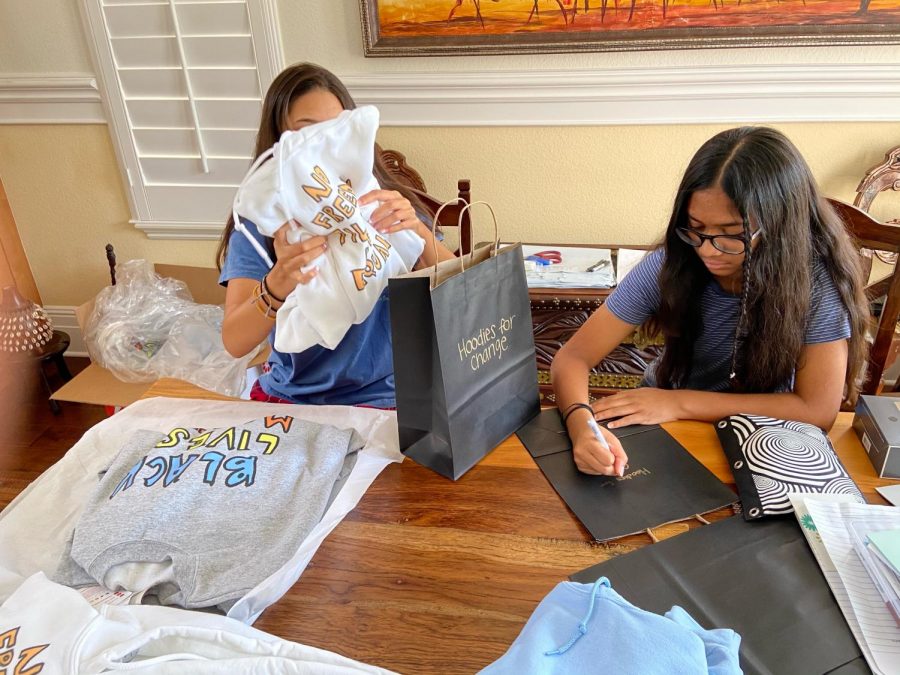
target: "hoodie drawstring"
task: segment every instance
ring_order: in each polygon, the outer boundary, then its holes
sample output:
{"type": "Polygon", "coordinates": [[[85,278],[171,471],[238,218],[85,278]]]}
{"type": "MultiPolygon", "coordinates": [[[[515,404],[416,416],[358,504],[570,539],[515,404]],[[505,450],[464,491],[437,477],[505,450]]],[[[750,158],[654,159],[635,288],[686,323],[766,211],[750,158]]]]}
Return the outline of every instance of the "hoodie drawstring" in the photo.
{"type": "Polygon", "coordinates": [[[593,612],[596,596],[601,585],[609,589],[610,583],[606,577],[599,577],[594,584],[591,591],[587,613],[577,627],[577,631],[568,642],[554,650],[548,651],[543,654],[546,656],[558,656],[563,654],[571,648],[587,631],[587,625],[591,618],[593,612]]]}

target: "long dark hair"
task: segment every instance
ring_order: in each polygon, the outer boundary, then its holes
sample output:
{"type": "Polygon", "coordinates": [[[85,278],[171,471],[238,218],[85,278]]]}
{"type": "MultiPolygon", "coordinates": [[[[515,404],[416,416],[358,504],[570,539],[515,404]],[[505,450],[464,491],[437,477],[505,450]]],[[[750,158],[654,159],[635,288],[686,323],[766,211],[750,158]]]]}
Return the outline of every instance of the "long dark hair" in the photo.
{"type": "Polygon", "coordinates": [[[859,255],[834,208],[823,198],[808,166],[794,145],[780,132],[766,127],[743,127],[723,131],[706,142],[691,159],[678,190],[663,243],[666,256],[659,275],[662,300],[653,324],[664,334],[665,350],[656,372],[660,388],[684,387],[692,368],[693,352],[702,324],[700,299],[711,276],[693,248],[677,237],[676,228],[688,226],[688,208],[692,193],[717,186],[731,199],[745,223],[746,256],[744,261],[741,306],[732,365],[734,390],[749,392],[773,392],[790,382],[798,366],[806,332],[815,260],[822,261],[849,313],[850,331],[845,400],[855,400],[862,380],[868,347],[865,338],[869,319],[859,255]],[[750,252],[749,227],[759,228],[758,245],[750,252]]]}
{"type": "MultiPolygon", "coordinates": [[[[254,153],[254,160],[278,141],[281,135],[289,126],[288,116],[291,104],[300,96],[317,89],[329,92],[337,98],[344,110],[351,110],[357,107],[348,90],[334,74],[322,67],[311,63],[297,63],[283,70],[271,83],[264,99],[254,153]]],[[[384,189],[398,191],[411,202],[413,207],[418,213],[431,214],[431,209],[407,186],[393,178],[376,151],[373,172],[380,186],[384,189]]],[[[221,270],[226,257],[230,236],[234,229],[233,217],[229,216],[218,247],[216,257],[217,266],[221,270]]],[[[274,249],[271,241],[267,240],[270,256],[275,259],[274,249]]]]}

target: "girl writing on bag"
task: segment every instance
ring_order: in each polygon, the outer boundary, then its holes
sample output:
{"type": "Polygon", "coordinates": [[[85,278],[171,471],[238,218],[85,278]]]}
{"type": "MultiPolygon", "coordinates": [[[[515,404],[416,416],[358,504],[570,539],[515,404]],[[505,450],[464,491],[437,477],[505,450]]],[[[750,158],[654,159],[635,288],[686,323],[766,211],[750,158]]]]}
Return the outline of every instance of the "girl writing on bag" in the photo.
{"type": "MultiPolygon", "coordinates": [[[[273,348],[264,373],[253,387],[251,398],[257,400],[315,404],[360,405],[387,408],[394,407],[394,386],[387,288],[365,321],[352,326],[334,351],[317,345],[300,353],[280,353],[273,348]]],[[[227,287],[222,337],[226,349],[235,357],[246,355],[268,336],[270,344],[274,342],[275,312],[297,284],[307,284],[318,274],[314,262],[324,253],[329,243],[320,235],[292,245],[286,241],[287,223],[270,239],[261,235],[252,222],[244,221],[251,234],[266,247],[275,264],[270,270],[230,218],[224,230],[217,255],[221,283],[227,287]]],[[[342,111],[357,107],[346,88],[334,74],[314,64],[297,64],[284,70],[271,84],[265,97],[255,149],[256,158],[278,141],[283,132],[336,118],[342,111]]],[[[408,229],[413,230],[426,241],[420,265],[434,265],[434,240],[430,229],[418,217],[429,212],[412,191],[392,179],[376,153],[374,173],[382,189],[360,196],[359,204],[380,203],[371,218],[371,225],[382,234],[408,229]]],[[[437,258],[448,259],[454,255],[438,242],[437,258]]]]}
{"type": "Polygon", "coordinates": [[[807,422],[828,430],[833,423],[843,399],[856,399],[867,356],[866,331],[869,317],[858,253],[838,216],[819,191],[811,171],[793,144],[783,134],[770,128],[746,127],[722,131],[704,144],[691,159],[677,192],[664,240],[640,262],[556,356],[551,368],[558,404],[565,417],[578,468],[586,473],[621,475],[627,459],[618,440],[604,428],[608,451],[587,426],[589,415],[614,427],[689,419],[713,421],[732,414],[747,413],[807,422]],[[617,393],[588,405],[588,372],[639,326],[647,321],[664,336],[664,352],[647,370],[642,388],[617,393]]]}

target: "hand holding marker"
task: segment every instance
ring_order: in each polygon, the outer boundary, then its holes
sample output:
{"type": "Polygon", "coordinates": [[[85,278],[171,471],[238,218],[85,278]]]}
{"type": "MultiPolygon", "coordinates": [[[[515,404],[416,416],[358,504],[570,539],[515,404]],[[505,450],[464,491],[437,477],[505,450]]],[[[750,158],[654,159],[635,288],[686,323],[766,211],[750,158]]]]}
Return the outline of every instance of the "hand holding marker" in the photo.
{"type": "MultiPolygon", "coordinates": [[[[587,421],[589,427],[595,437],[605,450],[612,452],[608,442],[603,435],[600,428],[592,414],[587,421]]],[[[624,467],[617,472],[619,476],[624,476],[624,467]]]]}

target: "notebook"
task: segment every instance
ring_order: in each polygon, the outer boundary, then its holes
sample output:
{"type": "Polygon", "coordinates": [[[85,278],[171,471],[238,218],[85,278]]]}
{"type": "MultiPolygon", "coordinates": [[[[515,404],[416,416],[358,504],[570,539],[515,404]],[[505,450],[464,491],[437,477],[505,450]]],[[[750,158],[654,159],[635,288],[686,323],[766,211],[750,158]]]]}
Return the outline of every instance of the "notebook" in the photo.
{"type": "Polygon", "coordinates": [[[823,495],[796,495],[792,497],[796,514],[824,575],[869,665],[875,673],[900,673],[900,628],[854,547],[854,531],[900,528],[900,513],[896,508],[843,502],[823,495]]]}
{"type": "Polygon", "coordinates": [[[900,575],[900,529],[888,529],[870,533],[868,536],[870,542],[876,549],[879,556],[886,564],[890,566],[894,573],[900,575]]]}

